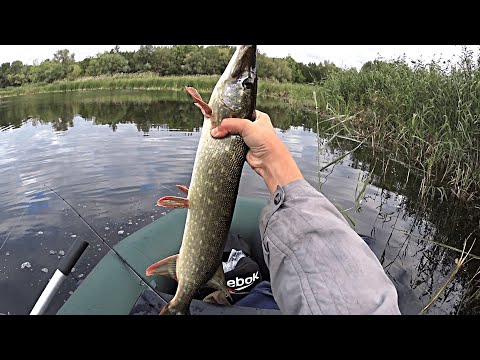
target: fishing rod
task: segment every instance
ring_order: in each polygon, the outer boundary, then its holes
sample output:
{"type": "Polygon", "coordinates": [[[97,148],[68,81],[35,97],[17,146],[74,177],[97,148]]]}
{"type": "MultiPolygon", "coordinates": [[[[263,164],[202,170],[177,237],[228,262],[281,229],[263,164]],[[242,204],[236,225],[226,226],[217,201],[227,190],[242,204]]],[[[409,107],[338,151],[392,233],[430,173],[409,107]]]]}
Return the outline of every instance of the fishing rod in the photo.
{"type": "Polygon", "coordinates": [[[50,302],[61,285],[70,273],[76,263],[90,243],[80,239],[77,239],[72,245],[59,265],[38,299],[30,313],[30,315],[40,315],[44,314],[50,302]]]}
{"type": "Polygon", "coordinates": [[[27,206],[23,211],[19,218],[17,218],[17,220],[14,226],[6,237],[1,246],[0,245],[0,250],[1,250],[8,240],[11,234],[18,224],[28,208],[29,208],[33,200],[30,200],[30,201],[27,206]]]}
{"type": "Polygon", "coordinates": [[[50,190],[67,204],[80,218],[95,235],[102,241],[104,245],[106,245],[108,249],[114,253],[141,281],[151,290],[166,304],[169,303],[146,281],[144,281],[140,274],[136,270],[112,247],[106,242],[103,238],[84,218],[76,209],[74,209],[72,205],[53,189],[48,186],[44,184],[44,186],[50,190]]]}

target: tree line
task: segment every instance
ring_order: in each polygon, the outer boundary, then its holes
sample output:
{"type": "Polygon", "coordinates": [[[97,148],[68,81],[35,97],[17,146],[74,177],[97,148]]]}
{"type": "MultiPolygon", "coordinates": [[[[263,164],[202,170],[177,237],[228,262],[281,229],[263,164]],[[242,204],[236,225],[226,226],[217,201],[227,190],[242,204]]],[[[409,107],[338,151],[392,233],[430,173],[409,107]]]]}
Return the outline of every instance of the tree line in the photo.
{"type": "MultiPolygon", "coordinates": [[[[75,54],[66,49],[59,50],[54,54],[52,59],[47,59],[38,64],[28,65],[18,60],[11,63],[7,62],[0,65],[0,88],[21,86],[25,84],[36,83],[45,84],[60,80],[73,80],[87,76],[141,73],[148,72],[163,76],[200,75],[220,75],[223,71],[234,52],[236,47],[228,46],[176,45],[171,47],[143,45],[136,51],[121,51],[118,45],[112,49],[80,61],[75,61],[75,54]]],[[[257,69],[259,78],[282,82],[305,83],[320,83],[326,80],[331,73],[341,70],[329,61],[305,64],[296,61],[290,56],[283,58],[271,58],[260,52],[257,58],[257,69]]]]}

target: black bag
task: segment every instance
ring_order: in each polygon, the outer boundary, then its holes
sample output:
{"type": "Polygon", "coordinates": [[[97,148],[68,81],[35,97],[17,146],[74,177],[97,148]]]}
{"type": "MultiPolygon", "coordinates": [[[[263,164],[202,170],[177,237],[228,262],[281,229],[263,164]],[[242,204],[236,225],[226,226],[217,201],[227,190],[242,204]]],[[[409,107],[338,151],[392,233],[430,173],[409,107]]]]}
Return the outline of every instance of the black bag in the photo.
{"type": "MultiPolygon", "coordinates": [[[[239,300],[248,294],[256,285],[262,281],[262,275],[258,264],[251,257],[251,252],[249,244],[240,236],[236,234],[229,233],[222,258],[222,262],[228,263],[229,258],[232,258],[230,265],[234,265],[233,269],[225,272],[226,284],[232,299],[232,304],[239,300]],[[236,261],[237,257],[241,258],[236,261]]],[[[195,298],[203,299],[215,290],[207,287],[200,290],[195,298]]]]}

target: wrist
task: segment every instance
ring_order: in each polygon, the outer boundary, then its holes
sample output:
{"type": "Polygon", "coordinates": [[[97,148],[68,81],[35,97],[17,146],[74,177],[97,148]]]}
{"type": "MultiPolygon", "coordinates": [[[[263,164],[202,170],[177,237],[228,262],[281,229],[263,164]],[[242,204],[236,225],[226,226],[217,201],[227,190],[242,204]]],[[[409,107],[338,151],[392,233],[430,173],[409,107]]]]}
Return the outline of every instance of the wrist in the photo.
{"type": "Polygon", "coordinates": [[[278,185],[279,186],[283,186],[295,180],[304,178],[294,159],[284,144],[279,142],[278,146],[276,146],[274,151],[271,152],[269,157],[264,162],[264,171],[263,178],[271,194],[274,193],[278,185]]]}

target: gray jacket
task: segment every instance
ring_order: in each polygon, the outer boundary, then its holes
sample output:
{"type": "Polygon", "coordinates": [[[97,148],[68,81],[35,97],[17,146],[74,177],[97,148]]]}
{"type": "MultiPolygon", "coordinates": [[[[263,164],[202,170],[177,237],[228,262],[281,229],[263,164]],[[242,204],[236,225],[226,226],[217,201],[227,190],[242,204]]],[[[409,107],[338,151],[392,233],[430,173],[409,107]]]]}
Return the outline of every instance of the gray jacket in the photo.
{"type": "Polygon", "coordinates": [[[395,287],[385,273],[377,258],[368,246],[348,224],[342,215],[329,200],[303,179],[296,180],[277,189],[269,202],[262,211],[260,222],[264,257],[270,272],[272,290],[282,314],[400,314],[395,287]]]}

